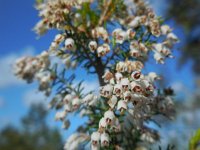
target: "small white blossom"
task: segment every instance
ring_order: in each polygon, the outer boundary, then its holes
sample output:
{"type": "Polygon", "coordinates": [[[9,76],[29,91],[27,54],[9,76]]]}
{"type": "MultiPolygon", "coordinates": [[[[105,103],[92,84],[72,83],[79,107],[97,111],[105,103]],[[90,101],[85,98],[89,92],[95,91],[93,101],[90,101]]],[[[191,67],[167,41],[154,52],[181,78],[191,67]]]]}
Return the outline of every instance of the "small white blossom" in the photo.
{"type": "Polygon", "coordinates": [[[113,109],[117,103],[117,97],[114,95],[112,95],[112,96],[108,102],[108,105],[113,109]]]}
{"type": "Polygon", "coordinates": [[[56,121],[61,120],[61,121],[64,120],[65,116],[66,118],[67,112],[65,111],[60,111],[56,113],[55,118],[56,121]]]}
{"type": "Polygon", "coordinates": [[[179,40],[177,36],[173,33],[169,33],[168,35],[167,33],[167,39],[175,43],[179,42],[179,40]]]}
{"type": "Polygon", "coordinates": [[[90,41],[89,46],[90,51],[93,52],[97,49],[97,42],[95,41],[90,41]]]}
{"type": "Polygon", "coordinates": [[[109,146],[109,135],[108,134],[104,132],[104,133],[101,134],[101,146],[106,147],[104,146],[109,146]]]}
{"type": "Polygon", "coordinates": [[[120,82],[122,87],[124,91],[128,91],[130,88],[130,82],[128,78],[124,78],[120,80],[122,81],[120,82]]]}
{"type": "Polygon", "coordinates": [[[74,48],[75,44],[73,39],[71,38],[67,38],[65,41],[65,48],[68,50],[74,50],[74,48]]]}
{"type": "Polygon", "coordinates": [[[132,99],[132,95],[130,91],[127,91],[123,93],[123,97],[126,102],[130,101],[132,99]]]}
{"type": "Polygon", "coordinates": [[[162,25],[161,28],[161,32],[164,36],[165,35],[171,32],[173,30],[167,25],[162,25]]]}
{"type": "Polygon", "coordinates": [[[127,104],[124,100],[120,100],[118,103],[117,108],[117,110],[120,110],[120,112],[124,112],[122,111],[127,110],[127,104]]]}
{"type": "Polygon", "coordinates": [[[114,111],[109,110],[104,113],[104,117],[106,120],[107,124],[112,124],[115,118],[115,116],[113,112],[114,111]]]}
{"type": "Polygon", "coordinates": [[[91,141],[93,146],[98,146],[100,143],[99,144],[101,135],[99,132],[93,132],[91,135],[91,141]]]}
{"type": "Polygon", "coordinates": [[[115,96],[121,96],[122,92],[122,88],[121,84],[117,84],[114,86],[114,90],[113,93],[117,95],[115,96]]]}
{"type": "Polygon", "coordinates": [[[134,92],[138,93],[142,92],[142,88],[140,84],[138,82],[134,81],[132,81],[131,84],[131,91],[134,92]]]}
{"type": "Polygon", "coordinates": [[[99,124],[99,128],[100,130],[104,130],[105,129],[107,125],[106,118],[105,119],[104,117],[100,119],[99,124]]]}
{"type": "Polygon", "coordinates": [[[154,55],[154,59],[155,59],[157,63],[164,64],[164,57],[161,53],[157,52],[155,52],[154,55]]]}

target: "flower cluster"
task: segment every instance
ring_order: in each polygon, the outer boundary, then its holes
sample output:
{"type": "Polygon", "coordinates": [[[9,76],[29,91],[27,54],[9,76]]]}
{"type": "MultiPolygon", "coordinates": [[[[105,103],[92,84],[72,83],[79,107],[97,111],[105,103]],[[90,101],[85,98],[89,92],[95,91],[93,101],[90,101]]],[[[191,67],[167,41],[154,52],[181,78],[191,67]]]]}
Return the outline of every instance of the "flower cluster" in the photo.
{"type": "Polygon", "coordinates": [[[79,112],[81,116],[88,116],[88,122],[81,128],[79,132],[72,135],[67,141],[65,145],[65,150],[77,149],[85,141],[90,142],[92,150],[96,150],[110,147],[118,149],[123,149],[128,143],[132,143],[139,139],[151,143],[153,143],[159,139],[158,133],[145,125],[146,122],[155,120],[152,118],[159,113],[172,119],[174,110],[172,100],[170,94],[160,93],[156,90],[155,81],[161,79],[155,72],[146,73],[143,69],[145,66],[145,61],[150,57],[149,53],[153,53],[153,57],[157,63],[163,64],[166,58],[173,58],[171,50],[174,44],[179,41],[177,37],[169,26],[163,24],[163,22],[143,0],[133,0],[127,5],[127,1],[114,1],[110,0],[106,1],[80,0],[47,0],[37,5],[41,19],[35,27],[35,31],[40,35],[53,28],[59,31],[50,45],[48,50],[35,57],[25,57],[17,60],[15,67],[15,74],[20,78],[25,80],[29,83],[35,80],[39,81],[39,91],[45,91],[48,97],[54,87],[57,94],[50,100],[49,107],[58,110],[55,116],[55,121],[62,121],[62,127],[67,130],[70,126],[70,120],[66,119],[69,113],[79,112]],[[73,85],[74,74],[68,78],[64,71],[74,68],[78,66],[83,67],[89,72],[97,73],[100,81],[100,94],[84,93],[81,84],[73,85]],[[51,60],[49,56],[57,58],[63,62],[66,68],[58,69],[58,63],[50,64],[51,60]],[[127,137],[134,137],[137,135],[136,139],[127,139],[127,137]],[[122,12],[120,15],[118,9],[122,12]],[[90,139],[88,133],[91,133],[90,139]]]}
{"type": "Polygon", "coordinates": [[[48,52],[45,51],[36,57],[23,57],[17,60],[14,67],[15,73],[16,76],[22,79],[27,81],[29,83],[33,82],[33,80],[37,80],[39,83],[39,90],[42,91],[46,91],[46,94],[50,93],[51,91],[50,85],[51,83],[54,79],[54,74],[52,74],[49,70],[48,72],[48,68],[50,65],[50,61],[48,52]]]}

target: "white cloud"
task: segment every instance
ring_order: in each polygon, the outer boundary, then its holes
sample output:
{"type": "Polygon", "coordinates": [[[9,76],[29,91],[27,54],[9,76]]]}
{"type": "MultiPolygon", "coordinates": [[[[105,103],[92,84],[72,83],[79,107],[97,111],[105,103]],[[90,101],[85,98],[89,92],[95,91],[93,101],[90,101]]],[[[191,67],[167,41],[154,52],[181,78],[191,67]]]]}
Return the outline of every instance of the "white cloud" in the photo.
{"type": "Polygon", "coordinates": [[[23,99],[25,106],[29,107],[33,104],[44,104],[44,106],[45,106],[49,105],[47,103],[47,97],[45,97],[45,95],[41,92],[40,92],[35,89],[30,90],[26,91],[23,97],[23,99]]]}
{"type": "Polygon", "coordinates": [[[0,89],[3,88],[9,87],[15,85],[16,85],[20,84],[25,83],[15,77],[13,73],[12,66],[16,59],[22,56],[33,55],[34,51],[34,48],[30,47],[28,47],[23,50],[23,53],[19,54],[13,53],[3,56],[0,57],[0,69],[1,67],[0,72],[0,89]]]}

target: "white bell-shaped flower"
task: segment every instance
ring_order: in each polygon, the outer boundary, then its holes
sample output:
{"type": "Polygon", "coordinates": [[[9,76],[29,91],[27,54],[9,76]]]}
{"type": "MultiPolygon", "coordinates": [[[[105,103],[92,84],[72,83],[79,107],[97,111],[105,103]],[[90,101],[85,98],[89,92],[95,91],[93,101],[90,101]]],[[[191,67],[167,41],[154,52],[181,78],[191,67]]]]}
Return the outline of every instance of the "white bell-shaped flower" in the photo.
{"type": "Polygon", "coordinates": [[[135,37],[136,33],[136,31],[135,33],[132,29],[128,29],[126,32],[126,33],[128,37],[128,39],[133,39],[135,37]]]}
{"type": "Polygon", "coordinates": [[[108,104],[111,108],[112,110],[114,108],[117,103],[117,97],[114,95],[112,95],[112,96],[108,102],[108,104]]]}
{"type": "Polygon", "coordinates": [[[106,118],[104,117],[100,119],[99,124],[99,128],[100,130],[104,130],[107,126],[106,118]]]}
{"type": "Polygon", "coordinates": [[[98,132],[93,132],[91,135],[91,139],[92,145],[97,146],[100,144],[100,142],[99,144],[100,140],[101,134],[98,132]]]}
{"type": "Polygon", "coordinates": [[[112,92],[118,96],[121,96],[122,91],[122,87],[121,84],[117,84],[114,86],[114,91],[112,92]]]}
{"type": "Polygon", "coordinates": [[[132,101],[134,105],[135,103],[135,105],[140,101],[142,96],[139,94],[135,93],[133,94],[132,95],[132,101]]]}
{"type": "Polygon", "coordinates": [[[134,40],[130,42],[130,47],[129,45],[130,50],[140,49],[139,48],[138,44],[139,45],[138,41],[134,40]]]}
{"type": "Polygon", "coordinates": [[[74,96],[70,94],[68,94],[63,98],[63,102],[66,104],[67,104],[71,102],[74,96]]]}
{"type": "Polygon", "coordinates": [[[154,72],[149,72],[147,76],[147,80],[152,83],[156,80],[159,80],[161,78],[154,72]]]}
{"type": "Polygon", "coordinates": [[[105,43],[102,45],[105,50],[106,54],[110,52],[110,46],[106,43],[105,43]]]}
{"type": "Polygon", "coordinates": [[[71,38],[67,38],[65,41],[65,48],[68,50],[73,50],[75,45],[75,43],[73,39],[71,38]]]}
{"type": "Polygon", "coordinates": [[[127,38],[127,33],[124,31],[122,31],[118,33],[116,37],[116,43],[122,44],[127,38]]]}
{"type": "Polygon", "coordinates": [[[127,71],[127,68],[125,63],[121,61],[117,63],[116,67],[116,71],[121,72],[123,72],[127,71]]]}
{"type": "Polygon", "coordinates": [[[60,43],[63,41],[64,41],[64,35],[60,34],[57,34],[55,37],[54,41],[59,44],[60,43]]]}
{"type": "Polygon", "coordinates": [[[139,43],[139,47],[140,51],[144,53],[145,55],[148,51],[148,48],[146,47],[144,43],[139,43]]]}
{"type": "Polygon", "coordinates": [[[103,46],[99,46],[97,49],[97,50],[98,57],[101,57],[106,55],[106,51],[103,46]]]}
{"type": "Polygon", "coordinates": [[[72,101],[72,105],[75,110],[78,109],[81,103],[81,100],[77,97],[75,97],[72,101]]]}
{"type": "Polygon", "coordinates": [[[169,33],[168,35],[167,33],[167,39],[171,41],[176,43],[180,41],[179,40],[177,36],[173,33],[169,33]]]}
{"type": "Polygon", "coordinates": [[[119,33],[123,31],[121,28],[117,28],[113,30],[112,35],[115,39],[116,39],[119,34],[119,33]]]}
{"type": "Polygon", "coordinates": [[[107,98],[111,97],[112,95],[113,90],[113,86],[110,84],[108,84],[104,86],[102,91],[102,95],[107,98]]]}
{"type": "Polygon", "coordinates": [[[124,76],[120,73],[119,72],[115,73],[115,77],[118,84],[119,83],[123,77],[124,76]]]}
{"type": "Polygon", "coordinates": [[[124,100],[120,100],[118,103],[117,108],[118,111],[119,109],[121,113],[125,110],[127,110],[127,104],[124,100]]]}
{"type": "Polygon", "coordinates": [[[60,112],[56,112],[55,116],[55,120],[58,121],[58,120],[63,121],[67,114],[67,112],[65,111],[58,111],[60,112]]]}
{"type": "Polygon", "coordinates": [[[154,55],[154,59],[155,59],[157,63],[164,64],[164,57],[161,53],[157,52],[155,52],[154,55]]]}
{"type": "Polygon", "coordinates": [[[131,91],[134,92],[138,93],[142,92],[142,88],[140,84],[138,82],[134,81],[132,81],[131,84],[131,91]]]}
{"type": "Polygon", "coordinates": [[[113,122],[115,118],[114,112],[110,110],[109,110],[104,113],[104,117],[106,120],[107,124],[110,124],[110,126],[113,122]]]}
{"type": "Polygon", "coordinates": [[[124,78],[120,80],[122,81],[120,82],[122,87],[124,91],[128,91],[130,88],[130,82],[128,78],[124,78]]]}
{"type": "Polygon", "coordinates": [[[71,102],[70,102],[66,104],[64,104],[64,109],[66,112],[70,112],[73,111],[73,107],[71,102]]]}
{"type": "Polygon", "coordinates": [[[87,95],[83,98],[83,102],[86,104],[87,104],[91,101],[93,101],[91,100],[95,97],[94,96],[93,94],[89,94],[87,95]]]}
{"type": "Polygon", "coordinates": [[[108,70],[106,70],[106,71],[102,77],[104,79],[104,83],[105,81],[106,83],[110,81],[113,77],[113,74],[108,70]]]}
{"type": "Polygon", "coordinates": [[[148,92],[153,92],[154,90],[154,86],[147,80],[143,80],[142,82],[143,86],[147,93],[148,92]]]}
{"type": "Polygon", "coordinates": [[[104,146],[109,146],[109,135],[108,134],[104,132],[104,133],[101,134],[101,146],[106,147],[104,146]]]}
{"type": "Polygon", "coordinates": [[[142,56],[141,51],[137,49],[131,49],[129,53],[130,53],[130,56],[137,58],[142,56]]]}
{"type": "Polygon", "coordinates": [[[130,27],[135,28],[139,26],[140,24],[140,18],[141,17],[137,16],[127,25],[130,27]]]}
{"type": "Polygon", "coordinates": [[[138,81],[142,79],[143,77],[143,76],[140,71],[135,71],[133,72],[132,72],[131,76],[133,80],[138,81]]]}
{"type": "Polygon", "coordinates": [[[164,36],[165,35],[171,32],[173,30],[167,25],[162,25],[161,28],[161,32],[164,36]]]}
{"type": "Polygon", "coordinates": [[[127,91],[123,93],[123,97],[126,102],[128,102],[132,99],[132,95],[130,91],[127,91]]]}
{"type": "Polygon", "coordinates": [[[90,41],[89,45],[88,45],[91,52],[94,52],[97,48],[97,42],[95,41],[90,41]]]}

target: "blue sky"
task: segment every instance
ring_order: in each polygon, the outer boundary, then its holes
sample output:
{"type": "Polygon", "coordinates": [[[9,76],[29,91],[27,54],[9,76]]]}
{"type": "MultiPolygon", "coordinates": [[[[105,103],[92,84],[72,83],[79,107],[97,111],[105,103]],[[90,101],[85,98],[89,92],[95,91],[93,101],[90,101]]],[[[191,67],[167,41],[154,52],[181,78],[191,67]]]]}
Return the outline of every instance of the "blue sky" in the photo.
{"type": "MultiPolygon", "coordinates": [[[[55,33],[54,31],[47,32],[47,35],[43,36],[39,39],[36,39],[37,35],[31,30],[39,19],[37,16],[37,11],[33,8],[34,0],[22,0],[18,1],[14,0],[0,0],[0,21],[1,19],[0,28],[0,90],[0,129],[7,124],[12,124],[19,125],[19,119],[24,115],[25,115],[31,103],[42,101],[43,97],[42,95],[37,93],[36,89],[37,85],[35,84],[28,85],[24,82],[18,80],[12,75],[12,71],[11,67],[14,60],[19,57],[25,55],[35,55],[42,51],[47,49],[54,37],[55,33]]],[[[185,85],[189,89],[193,89],[194,83],[192,82],[193,76],[191,69],[191,62],[187,63],[185,67],[177,71],[176,63],[177,59],[171,59],[166,61],[166,65],[157,65],[155,61],[151,61],[146,67],[147,71],[151,71],[162,72],[163,70],[167,70],[167,74],[164,75],[169,79],[167,86],[174,86],[176,90],[180,90],[180,86],[185,85]]],[[[96,88],[96,76],[88,76],[83,70],[79,69],[78,72],[78,80],[85,79],[87,84],[92,88],[96,88]]],[[[164,4],[164,0],[157,0],[155,4],[155,0],[153,4],[157,12],[160,16],[163,12],[164,4]]],[[[175,29],[175,33],[179,36],[182,41],[184,41],[183,32],[180,27],[175,26],[172,20],[169,24],[175,29]]],[[[57,128],[61,129],[60,124],[55,122],[53,117],[54,113],[50,113],[49,117],[49,121],[52,126],[60,126],[57,128]]],[[[72,132],[75,128],[78,122],[78,118],[73,120],[73,128],[68,133],[68,134],[72,132]]],[[[178,59],[181,50],[177,50],[173,52],[178,59]]]]}

